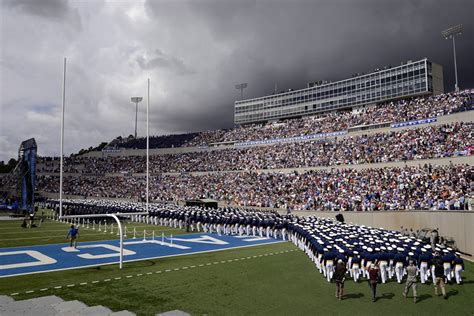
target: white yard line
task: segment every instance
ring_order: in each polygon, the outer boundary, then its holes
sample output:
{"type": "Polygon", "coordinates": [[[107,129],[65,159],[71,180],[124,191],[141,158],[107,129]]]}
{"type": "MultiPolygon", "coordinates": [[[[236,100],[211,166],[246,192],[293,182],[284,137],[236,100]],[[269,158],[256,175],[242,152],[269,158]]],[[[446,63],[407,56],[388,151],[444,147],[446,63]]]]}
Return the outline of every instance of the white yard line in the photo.
{"type": "MultiPolygon", "coordinates": [[[[230,262],[235,262],[249,259],[254,258],[258,258],[267,256],[280,254],[297,251],[299,249],[290,250],[273,253],[269,253],[257,256],[249,257],[245,257],[230,259],[226,261],[214,262],[209,262],[209,263],[190,266],[190,267],[186,266],[169,269],[164,270],[164,272],[170,272],[184,270],[191,268],[209,266],[213,265],[222,264],[230,262]]],[[[35,293],[35,289],[23,292],[26,294],[35,293]]],[[[70,284],[65,286],[65,288],[75,287],[75,284],[70,284]]],[[[96,284],[100,282],[99,280],[95,280],[90,282],[92,284],[96,284]]],[[[10,296],[16,296],[21,293],[11,293],[10,296]]],[[[59,289],[63,288],[63,286],[55,286],[54,289],[59,289]]],[[[49,288],[43,288],[38,291],[47,291],[49,288]]],[[[160,270],[154,272],[156,274],[160,274],[163,272],[160,270]]],[[[111,281],[111,279],[105,279],[101,282],[107,282],[111,281]]],[[[132,278],[134,275],[128,275],[124,278],[132,278]]],[[[79,285],[87,285],[89,282],[83,282],[79,285]]],[[[115,280],[121,280],[123,277],[116,277],[115,280]]],[[[145,274],[148,275],[153,274],[153,272],[148,272],[145,274]]],[[[144,274],[137,274],[138,277],[144,274]]]]}

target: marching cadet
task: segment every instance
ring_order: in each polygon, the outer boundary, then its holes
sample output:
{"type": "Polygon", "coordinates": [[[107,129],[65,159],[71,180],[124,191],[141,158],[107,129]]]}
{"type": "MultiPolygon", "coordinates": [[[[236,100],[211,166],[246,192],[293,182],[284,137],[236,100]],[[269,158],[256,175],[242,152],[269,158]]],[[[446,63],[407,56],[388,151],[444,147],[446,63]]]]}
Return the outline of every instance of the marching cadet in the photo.
{"type": "MultiPolygon", "coordinates": [[[[353,250],[351,248],[347,248],[346,251],[347,256],[346,267],[349,272],[349,273],[352,278],[351,269],[351,265],[352,259],[354,256],[353,250]]],[[[348,246],[351,247],[351,245],[348,246]]]]}
{"type": "MultiPolygon", "coordinates": [[[[387,247],[388,252],[387,253],[387,257],[389,261],[388,270],[388,278],[391,279],[393,278],[394,272],[394,258],[396,254],[395,249],[389,246],[390,247],[387,247]]],[[[395,246],[394,244],[393,246],[395,246]]]]}
{"type": "Polygon", "coordinates": [[[370,247],[368,247],[367,250],[367,252],[365,256],[365,266],[366,276],[368,279],[369,275],[369,267],[373,264],[375,264],[375,257],[373,253],[373,249],[370,247]]]}
{"type": "Polygon", "coordinates": [[[382,283],[386,283],[387,277],[388,260],[388,256],[386,252],[385,253],[386,247],[384,246],[383,245],[380,249],[383,251],[378,255],[379,265],[380,270],[381,278],[382,283]]]}
{"type": "Polygon", "coordinates": [[[461,272],[464,271],[464,264],[463,260],[460,256],[460,252],[456,252],[456,257],[454,260],[454,269],[456,282],[457,284],[461,284],[462,283],[461,272]]]}
{"type": "Polygon", "coordinates": [[[350,268],[351,277],[355,280],[353,281],[357,283],[359,278],[360,272],[360,260],[358,251],[353,251],[354,255],[351,261],[351,270],[350,268]]]}
{"type": "Polygon", "coordinates": [[[328,282],[330,282],[332,278],[334,269],[334,261],[336,257],[336,255],[330,247],[332,246],[326,246],[328,247],[324,249],[325,253],[322,257],[323,273],[326,278],[328,282]]]}
{"type": "Polygon", "coordinates": [[[395,272],[397,280],[398,283],[401,284],[404,273],[404,269],[406,260],[406,256],[404,253],[404,249],[402,248],[397,248],[398,253],[396,254],[394,258],[395,272]]]}
{"type": "Polygon", "coordinates": [[[451,282],[451,278],[452,266],[454,259],[454,258],[453,254],[448,251],[447,249],[443,249],[444,256],[443,254],[442,259],[444,271],[444,274],[449,282],[451,282]]]}
{"type": "Polygon", "coordinates": [[[421,249],[422,253],[419,257],[419,264],[420,280],[423,285],[426,282],[429,277],[430,270],[431,264],[431,256],[427,249],[423,248],[421,249]]]}

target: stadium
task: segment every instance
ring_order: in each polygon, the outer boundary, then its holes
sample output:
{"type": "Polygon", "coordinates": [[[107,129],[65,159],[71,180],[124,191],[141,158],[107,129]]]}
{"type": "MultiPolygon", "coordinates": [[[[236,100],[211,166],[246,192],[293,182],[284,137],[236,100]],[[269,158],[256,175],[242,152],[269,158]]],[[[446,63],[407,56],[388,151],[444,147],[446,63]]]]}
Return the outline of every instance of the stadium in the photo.
{"type": "MultiPolygon", "coordinates": [[[[12,158],[0,168],[0,315],[363,315],[474,314],[474,250],[473,155],[474,93],[472,73],[458,77],[457,58],[466,62],[466,42],[472,34],[472,21],[452,27],[430,19],[433,27],[441,27],[437,35],[447,52],[430,57],[400,60],[387,53],[385,66],[363,69],[364,73],[352,73],[350,65],[326,72],[335,79],[311,81],[297,89],[254,90],[244,95],[253,83],[236,83],[240,98],[233,97],[226,113],[185,102],[189,94],[198,101],[202,92],[210,100],[221,97],[196,85],[195,90],[180,84],[178,90],[162,91],[180,76],[198,76],[178,57],[156,47],[152,54],[136,57],[138,42],[116,54],[121,58],[130,52],[136,65],[114,74],[127,86],[139,86],[126,102],[133,104],[134,135],[115,137],[122,127],[132,131],[132,125],[120,123],[121,108],[114,111],[112,90],[122,97],[123,87],[105,75],[82,66],[79,45],[68,51],[71,57],[61,57],[62,73],[54,73],[61,82],[61,103],[42,96],[38,90],[25,92],[24,98],[13,97],[16,77],[11,75],[2,104],[2,125],[18,127],[1,130],[2,159],[12,158]],[[106,108],[92,112],[81,86],[90,88],[90,94],[103,93],[106,97],[96,103],[106,108]],[[196,129],[186,122],[199,115],[233,122],[222,127],[207,121],[196,129]],[[177,99],[195,109],[187,114],[186,108],[162,105],[158,102],[177,99]],[[48,122],[21,133],[23,126],[32,116],[48,122]],[[178,127],[161,133],[157,126],[161,115],[178,127]],[[99,88],[89,87],[87,71],[104,80],[99,88]],[[124,78],[136,69],[151,75],[132,81],[124,78]],[[22,103],[28,98],[40,104],[36,115],[22,103]],[[21,122],[16,120],[12,104],[20,106],[21,122]],[[164,79],[168,67],[175,67],[177,75],[164,79]],[[6,139],[20,140],[12,152],[6,139]],[[49,112],[47,102],[53,103],[54,112],[49,112]],[[98,135],[88,133],[98,125],[98,135]],[[455,39],[461,43],[456,54],[455,39]]],[[[213,22],[225,29],[236,20],[242,22],[252,15],[238,5],[220,6],[213,2],[194,6],[184,1],[176,7],[157,1],[90,6],[68,3],[63,15],[73,22],[77,13],[81,21],[63,32],[101,32],[87,17],[92,6],[108,31],[106,16],[128,25],[152,25],[149,16],[176,24],[183,13],[189,19],[204,14],[185,30],[203,27],[198,23],[239,8],[231,19],[209,22],[219,44],[228,43],[213,22]]],[[[25,1],[22,5],[2,4],[2,15],[13,14],[7,24],[32,18],[52,26],[60,16],[48,20],[61,5],[25,1]]],[[[110,42],[96,53],[100,63],[113,58],[113,48],[121,45],[103,34],[99,39],[110,42]]],[[[295,10],[301,18],[309,8],[307,3],[298,9],[278,5],[279,10],[295,10]]],[[[321,64],[337,62],[330,52],[321,64]]],[[[265,17],[258,2],[251,8],[265,17]]],[[[250,77],[261,68],[244,69],[250,77]]],[[[163,39],[182,30],[169,29],[163,39]]],[[[1,65],[9,75],[15,62],[8,66],[1,65]]],[[[57,26],[45,28],[37,32],[55,31],[57,26]]],[[[205,43],[207,34],[195,35],[205,43]]],[[[12,58],[8,48],[2,59],[12,58]]],[[[224,35],[235,35],[234,31],[222,30],[224,35]]],[[[290,68],[301,67],[294,59],[290,68]]],[[[132,35],[148,32],[133,29],[132,35]]],[[[87,59],[86,65],[93,65],[95,59],[87,59]]],[[[454,6],[460,20],[464,15],[454,6]]],[[[203,78],[214,76],[207,71],[203,78]]]]}

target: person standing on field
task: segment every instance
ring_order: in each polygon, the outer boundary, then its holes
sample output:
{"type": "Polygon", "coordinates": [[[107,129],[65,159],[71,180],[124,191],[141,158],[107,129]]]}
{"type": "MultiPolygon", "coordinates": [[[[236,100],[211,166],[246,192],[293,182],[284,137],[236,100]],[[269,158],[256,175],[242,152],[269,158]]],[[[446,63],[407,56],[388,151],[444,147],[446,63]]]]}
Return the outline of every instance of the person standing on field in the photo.
{"type": "Polygon", "coordinates": [[[70,228],[66,237],[66,239],[70,238],[70,247],[73,247],[74,244],[74,248],[77,248],[77,239],[79,232],[79,230],[73,225],[71,225],[71,228],[70,228]]]}
{"type": "Polygon", "coordinates": [[[445,283],[444,278],[445,278],[443,264],[442,258],[438,257],[435,259],[434,268],[434,279],[435,279],[434,283],[435,291],[435,295],[437,296],[439,295],[438,288],[440,288],[444,299],[448,299],[447,298],[445,287],[445,283]]]}
{"type": "Polygon", "coordinates": [[[379,278],[379,270],[377,265],[372,263],[369,267],[368,270],[368,280],[369,286],[371,290],[372,294],[372,302],[375,302],[376,300],[376,290],[379,278]]]}
{"type": "Polygon", "coordinates": [[[413,260],[409,260],[409,264],[407,268],[406,267],[407,274],[407,278],[405,288],[403,292],[403,296],[406,298],[410,289],[410,287],[413,291],[414,303],[418,302],[417,301],[417,272],[418,270],[413,260]]]}
{"type": "Polygon", "coordinates": [[[336,284],[336,298],[340,300],[342,300],[345,277],[345,276],[347,269],[345,264],[343,260],[339,259],[336,265],[334,276],[334,277],[336,284]]]}

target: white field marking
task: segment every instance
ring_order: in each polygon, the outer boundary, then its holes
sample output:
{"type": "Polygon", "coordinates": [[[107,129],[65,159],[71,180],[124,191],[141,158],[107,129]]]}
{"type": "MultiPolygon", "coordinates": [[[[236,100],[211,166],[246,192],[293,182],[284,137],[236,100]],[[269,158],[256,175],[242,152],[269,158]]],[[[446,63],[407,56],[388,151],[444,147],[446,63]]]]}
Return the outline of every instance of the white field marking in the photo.
{"type": "Polygon", "coordinates": [[[74,287],[76,285],[74,284],[71,284],[67,285],[67,287],[74,287]]]}
{"type": "Polygon", "coordinates": [[[24,293],[28,294],[33,293],[36,291],[32,290],[27,291],[24,293]]]}
{"type": "Polygon", "coordinates": [[[134,276],[130,275],[127,275],[126,278],[132,278],[134,276]]]}
{"type": "Polygon", "coordinates": [[[197,266],[202,267],[204,266],[204,264],[200,264],[197,266]]]}
{"type": "MultiPolygon", "coordinates": [[[[20,240],[39,239],[44,239],[48,240],[53,239],[64,238],[65,235],[63,234],[59,235],[52,235],[33,237],[28,237],[16,238],[12,238],[6,239],[2,238],[2,241],[9,241],[20,240]]],[[[103,233],[94,233],[90,234],[82,234],[82,236],[102,235],[104,235],[104,233],[103,233]]]]}
{"type": "Polygon", "coordinates": [[[49,289],[47,288],[44,288],[40,289],[40,291],[47,291],[49,289]]]}
{"type": "MultiPolygon", "coordinates": [[[[165,272],[169,272],[188,269],[188,266],[183,266],[185,267],[177,268],[172,269],[174,270],[169,269],[165,270],[165,272]]],[[[230,261],[239,261],[252,258],[253,257],[242,257],[240,258],[236,258],[230,261]]],[[[209,266],[213,264],[219,264],[219,262],[214,262],[212,263],[206,263],[205,266],[209,266]]],[[[96,280],[91,282],[91,283],[95,284],[101,282],[97,280],[96,280]]],[[[154,272],[155,274],[159,274],[163,271],[159,270],[154,272]]],[[[82,285],[86,285],[89,283],[85,282],[83,282],[78,284],[82,285]]],[[[12,296],[19,295],[19,293],[13,293],[9,295],[12,296]]],[[[70,284],[65,287],[71,287],[75,286],[74,284],[70,284]]],[[[36,290],[32,290],[31,291],[27,291],[24,293],[32,293],[36,290]]],[[[111,280],[112,279],[104,279],[103,282],[107,282],[111,280]]],[[[43,288],[45,289],[40,289],[40,291],[45,291],[49,289],[47,288],[43,288]]],[[[121,277],[116,277],[115,280],[119,280],[123,278],[121,277]]],[[[55,289],[59,289],[63,287],[61,286],[56,286],[55,289]]],[[[221,263],[224,263],[229,262],[229,260],[227,261],[221,261],[221,263]]],[[[189,268],[193,268],[197,266],[194,265],[189,267],[189,268]]],[[[147,275],[153,274],[153,272],[148,272],[147,275]]],[[[130,278],[134,276],[130,275],[125,278],[130,278]]],[[[205,265],[203,264],[198,265],[200,266],[204,266],[205,265]]],[[[292,251],[298,251],[296,250],[289,250],[292,251]]],[[[279,253],[285,253],[283,251],[279,253]]],[[[268,254],[264,254],[263,256],[265,256],[268,254]]],[[[258,256],[254,256],[255,259],[256,257],[258,256]]],[[[260,255],[259,257],[263,257],[260,255]]],[[[138,274],[141,275],[143,274],[138,274]]]]}
{"type": "Polygon", "coordinates": [[[140,273],[139,273],[135,275],[138,276],[136,277],[144,275],[140,273]]]}
{"type": "Polygon", "coordinates": [[[39,252],[35,250],[22,250],[18,251],[0,252],[0,256],[5,256],[19,254],[25,254],[37,261],[30,262],[11,264],[4,264],[0,265],[0,270],[5,269],[25,267],[37,266],[53,264],[57,262],[56,260],[39,252]]]}
{"type": "Polygon", "coordinates": [[[234,260],[230,259],[228,260],[226,261],[228,262],[232,262],[234,260]]]}
{"type": "MultiPolygon", "coordinates": [[[[268,243],[262,244],[253,244],[228,248],[201,251],[179,254],[177,254],[155,257],[142,258],[138,259],[124,260],[124,262],[130,262],[150,260],[155,259],[159,259],[171,257],[176,257],[190,255],[196,255],[206,253],[225,251],[230,250],[243,248],[247,248],[257,246],[267,245],[285,242],[289,242],[287,241],[279,240],[275,240],[268,243]]],[[[13,276],[26,275],[41,273],[52,272],[86,268],[89,267],[105,266],[107,265],[118,264],[118,262],[109,262],[111,263],[98,264],[94,264],[77,267],[64,268],[60,269],[46,270],[36,272],[20,273],[2,276],[0,278],[13,277],[13,276]]],[[[100,242],[112,241],[116,242],[118,240],[103,240],[100,242]]],[[[91,241],[90,244],[97,241],[91,241]]],[[[8,247],[4,247],[6,248],[1,249],[8,249],[8,247]]],[[[58,244],[64,244],[63,242],[58,244]]],[[[296,249],[291,251],[295,251],[298,249],[296,249]]]]}

